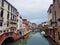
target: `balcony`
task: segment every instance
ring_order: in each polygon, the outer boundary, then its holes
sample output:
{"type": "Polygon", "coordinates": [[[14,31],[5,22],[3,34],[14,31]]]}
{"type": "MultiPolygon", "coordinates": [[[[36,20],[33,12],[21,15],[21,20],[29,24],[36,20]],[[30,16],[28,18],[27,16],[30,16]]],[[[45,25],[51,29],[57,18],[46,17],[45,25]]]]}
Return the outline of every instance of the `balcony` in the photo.
{"type": "Polygon", "coordinates": [[[17,21],[13,20],[7,20],[12,24],[17,24],[17,21]]]}
{"type": "Polygon", "coordinates": [[[9,27],[15,27],[16,29],[17,25],[15,24],[10,24],[9,27]]]}

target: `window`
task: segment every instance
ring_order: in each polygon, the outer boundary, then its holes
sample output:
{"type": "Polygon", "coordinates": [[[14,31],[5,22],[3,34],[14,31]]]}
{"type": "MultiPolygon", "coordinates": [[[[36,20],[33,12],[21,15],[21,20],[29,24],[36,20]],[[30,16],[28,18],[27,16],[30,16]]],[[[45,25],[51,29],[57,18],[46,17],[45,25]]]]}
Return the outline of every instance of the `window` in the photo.
{"type": "Polygon", "coordinates": [[[15,17],[15,21],[17,21],[16,16],[15,17]]]}
{"type": "Polygon", "coordinates": [[[53,0],[53,5],[55,2],[55,0],[53,0]]]}
{"type": "Polygon", "coordinates": [[[12,11],[12,5],[11,7],[11,13],[12,11]]]}
{"type": "Polygon", "coordinates": [[[15,17],[12,13],[11,16],[11,20],[15,20],[15,17]]]}
{"type": "Polygon", "coordinates": [[[15,12],[13,13],[17,14],[17,12],[18,11],[14,10],[15,12]]]}
{"type": "Polygon", "coordinates": [[[14,19],[14,14],[13,16],[13,21],[14,19]]]}
{"type": "Polygon", "coordinates": [[[60,0],[57,0],[59,8],[60,8],[60,0]]]}
{"type": "Polygon", "coordinates": [[[22,27],[22,24],[20,24],[20,27],[22,27]]]}
{"type": "Polygon", "coordinates": [[[4,0],[2,0],[2,6],[4,6],[4,0]]]}
{"type": "Polygon", "coordinates": [[[12,19],[12,13],[11,15],[11,21],[12,19]]]}
{"type": "Polygon", "coordinates": [[[11,13],[11,20],[13,20],[13,15],[11,13]]]}
{"type": "Polygon", "coordinates": [[[2,22],[0,22],[0,26],[2,26],[2,22]]]}
{"type": "Polygon", "coordinates": [[[9,13],[8,11],[7,18],[8,20],[9,18],[9,13]]]}
{"type": "Polygon", "coordinates": [[[1,12],[0,15],[1,13],[0,17],[3,17],[3,10],[1,10],[1,12]]]}
{"type": "Polygon", "coordinates": [[[1,14],[1,8],[0,10],[0,16],[1,14]]]}
{"type": "Polygon", "coordinates": [[[14,12],[14,7],[13,9],[13,14],[14,12]]]}
{"type": "Polygon", "coordinates": [[[8,10],[10,10],[10,5],[8,3],[8,10]]]}
{"type": "Polygon", "coordinates": [[[14,12],[14,9],[11,5],[11,12],[14,12]]]}
{"type": "Polygon", "coordinates": [[[57,27],[56,16],[56,11],[54,12],[55,14],[55,21],[57,27]]]}
{"type": "Polygon", "coordinates": [[[54,11],[54,19],[56,23],[56,11],[54,11]]]}
{"type": "Polygon", "coordinates": [[[50,8],[50,12],[51,14],[51,10],[50,8]]]}
{"type": "Polygon", "coordinates": [[[20,22],[18,21],[20,20],[16,19],[17,22],[20,22]]]}
{"type": "Polygon", "coordinates": [[[58,31],[58,38],[60,41],[60,33],[58,31]]]}
{"type": "Polygon", "coordinates": [[[50,24],[52,27],[52,20],[50,20],[51,24],[50,24]]]}
{"type": "Polygon", "coordinates": [[[9,22],[7,22],[7,28],[9,26],[9,22]]]}

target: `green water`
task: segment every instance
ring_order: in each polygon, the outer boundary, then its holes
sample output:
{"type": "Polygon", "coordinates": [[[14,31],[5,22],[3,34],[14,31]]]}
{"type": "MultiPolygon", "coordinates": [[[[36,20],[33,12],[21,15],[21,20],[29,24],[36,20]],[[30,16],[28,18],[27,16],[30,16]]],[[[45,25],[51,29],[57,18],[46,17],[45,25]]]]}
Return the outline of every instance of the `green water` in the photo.
{"type": "Polygon", "coordinates": [[[49,40],[48,40],[42,36],[39,32],[35,33],[31,33],[27,35],[29,36],[25,39],[21,39],[15,42],[8,44],[11,45],[50,45],[50,44],[51,43],[51,45],[52,45],[54,44],[52,43],[54,42],[49,42],[49,40]]]}

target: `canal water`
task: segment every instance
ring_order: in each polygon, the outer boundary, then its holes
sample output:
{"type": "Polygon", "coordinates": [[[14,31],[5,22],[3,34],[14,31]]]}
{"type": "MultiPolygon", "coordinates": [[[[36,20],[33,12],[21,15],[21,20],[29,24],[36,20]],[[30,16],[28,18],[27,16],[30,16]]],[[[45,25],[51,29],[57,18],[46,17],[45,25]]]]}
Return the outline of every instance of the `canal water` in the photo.
{"type": "Polygon", "coordinates": [[[41,34],[38,32],[32,32],[28,34],[27,38],[23,39],[20,39],[12,43],[8,44],[9,45],[58,45],[50,39],[49,38],[47,39],[41,34]]]}

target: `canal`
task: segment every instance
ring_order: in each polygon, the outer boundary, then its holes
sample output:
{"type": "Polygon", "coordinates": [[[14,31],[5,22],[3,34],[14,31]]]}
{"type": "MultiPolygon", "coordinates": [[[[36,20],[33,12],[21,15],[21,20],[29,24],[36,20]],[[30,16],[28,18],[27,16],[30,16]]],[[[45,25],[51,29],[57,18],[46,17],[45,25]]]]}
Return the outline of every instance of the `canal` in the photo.
{"type": "MultiPolygon", "coordinates": [[[[12,43],[7,44],[9,43],[6,44],[8,45],[58,45],[49,38],[45,38],[42,34],[41,36],[41,33],[37,32],[32,32],[30,33],[29,33],[25,39],[20,39],[12,43]]],[[[5,44],[4,43],[4,45],[5,45],[5,44]]]]}

